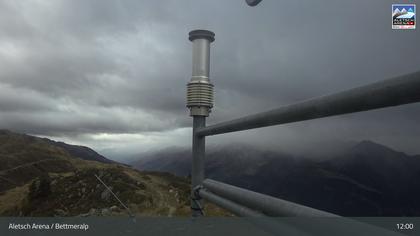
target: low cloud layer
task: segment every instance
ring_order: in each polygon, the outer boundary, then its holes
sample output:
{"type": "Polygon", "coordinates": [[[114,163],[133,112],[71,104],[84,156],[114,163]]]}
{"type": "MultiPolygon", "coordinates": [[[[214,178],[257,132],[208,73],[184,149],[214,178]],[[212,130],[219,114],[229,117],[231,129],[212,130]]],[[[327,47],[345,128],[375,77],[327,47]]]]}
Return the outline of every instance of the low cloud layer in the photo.
{"type": "MultiPolygon", "coordinates": [[[[207,123],[214,123],[273,108],[317,96],[420,70],[420,34],[418,30],[391,30],[391,1],[285,1],[264,0],[258,7],[248,7],[243,0],[233,1],[176,0],[160,1],[69,1],[17,1],[7,0],[0,3],[0,128],[51,137],[73,143],[84,144],[110,153],[137,152],[174,145],[190,145],[191,120],[185,107],[185,87],[191,73],[191,45],[186,36],[190,30],[200,28],[212,30],[216,33],[216,40],[212,47],[211,78],[215,86],[216,105],[207,123]]],[[[234,138],[236,142],[252,142],[259,145],[300,148],[339,139],[346,140],[371,139],[411,153],[420,153],[419,140],[419,104],[298,123],[274,128],[251,131],[246,135],[230,134],[221,136],[219,143],[234,138]]],[[[210,138],[209,142],[217,143],[219,139],[210,138]]]]}

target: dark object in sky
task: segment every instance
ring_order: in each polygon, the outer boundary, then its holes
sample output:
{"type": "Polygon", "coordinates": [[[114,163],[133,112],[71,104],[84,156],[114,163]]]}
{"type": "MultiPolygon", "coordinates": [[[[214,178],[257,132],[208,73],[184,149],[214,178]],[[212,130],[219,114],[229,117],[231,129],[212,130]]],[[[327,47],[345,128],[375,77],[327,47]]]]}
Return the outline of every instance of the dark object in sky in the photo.
{"type": "Polygon", "coordinates": [[[250,6],[255,6],[259,4],[262,0],[246,0],[246,3],[250,6]]]}

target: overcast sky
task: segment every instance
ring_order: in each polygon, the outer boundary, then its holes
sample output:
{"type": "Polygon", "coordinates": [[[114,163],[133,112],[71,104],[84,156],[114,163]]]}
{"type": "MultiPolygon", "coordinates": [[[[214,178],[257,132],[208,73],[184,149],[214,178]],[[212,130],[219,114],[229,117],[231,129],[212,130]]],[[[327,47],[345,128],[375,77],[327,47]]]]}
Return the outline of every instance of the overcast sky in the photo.
{"type": "MultiPolygon", "coordinates": [[[[216,38],[211,50],[211,79],[215,86],[215,106],[208,120],[209,124],[263,111],[317,96],[420,70],[420,30],[391,30],[391,1],[379,0],[374,1],[298,0],[291,1],[265,0],[258,6],[251,8],[242,0],[165,0],[133,1],[76,0],[60,1],[30,0],[26,1],[0,0],[0,128],[44,136],[71,143],[87,145],[114,158],[119,154],[136,153],[173,146],[191,146],[191,119],[185,106],[185,89],[191,75],[191,45],[186,34],[193,29],[207,29],[215,32],[216,38]]],[[[343,141],[369,139],[409,153],[420,153],[420,103],[399,107],[304,122],[208,138],[210,144],[230,140],[237,142],[252,142],[266,146],[297,149],[312,146],[327,148],[330,141],[343,141]]]]}

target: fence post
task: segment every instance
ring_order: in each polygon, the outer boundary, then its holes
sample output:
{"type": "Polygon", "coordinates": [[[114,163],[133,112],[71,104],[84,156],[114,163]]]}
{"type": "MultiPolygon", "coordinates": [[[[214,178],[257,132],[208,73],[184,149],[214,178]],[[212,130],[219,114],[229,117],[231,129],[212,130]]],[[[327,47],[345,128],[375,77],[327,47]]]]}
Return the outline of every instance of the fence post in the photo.
{"type": "Polygon", "coordinates": [[[192,43],[192,76],[190,81],[187,86],[187,106],[190,110],[190,114],[193,118],[192,152],[192,164],[191,179],[192,183],[191,190],[191,204],[192,216],[202,216],[202,201],[197,193],[196,189],[201,186],[204,179],[205,138],[205,137],[196,135],[196,131],[206,126],[206,118],[209,114],[213,105],[213,86],[210,82],[209,78],[210,56],[210,43],[214,41],[215,34],[213,32],[205,30],[194,30],[189,33],[189,39],[192,43]]]}

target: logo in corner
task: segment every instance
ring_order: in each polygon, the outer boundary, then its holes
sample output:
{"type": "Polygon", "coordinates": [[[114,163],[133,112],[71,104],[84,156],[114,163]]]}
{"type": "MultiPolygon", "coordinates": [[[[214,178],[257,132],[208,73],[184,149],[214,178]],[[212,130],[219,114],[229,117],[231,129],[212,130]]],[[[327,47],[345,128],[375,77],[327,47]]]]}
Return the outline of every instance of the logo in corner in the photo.
{"type": "Polygon", "coordinates": [[[416,5],[414,4],[393,4],[392,7],[392,29],[415,29],[416,25],[416,5]]]}

